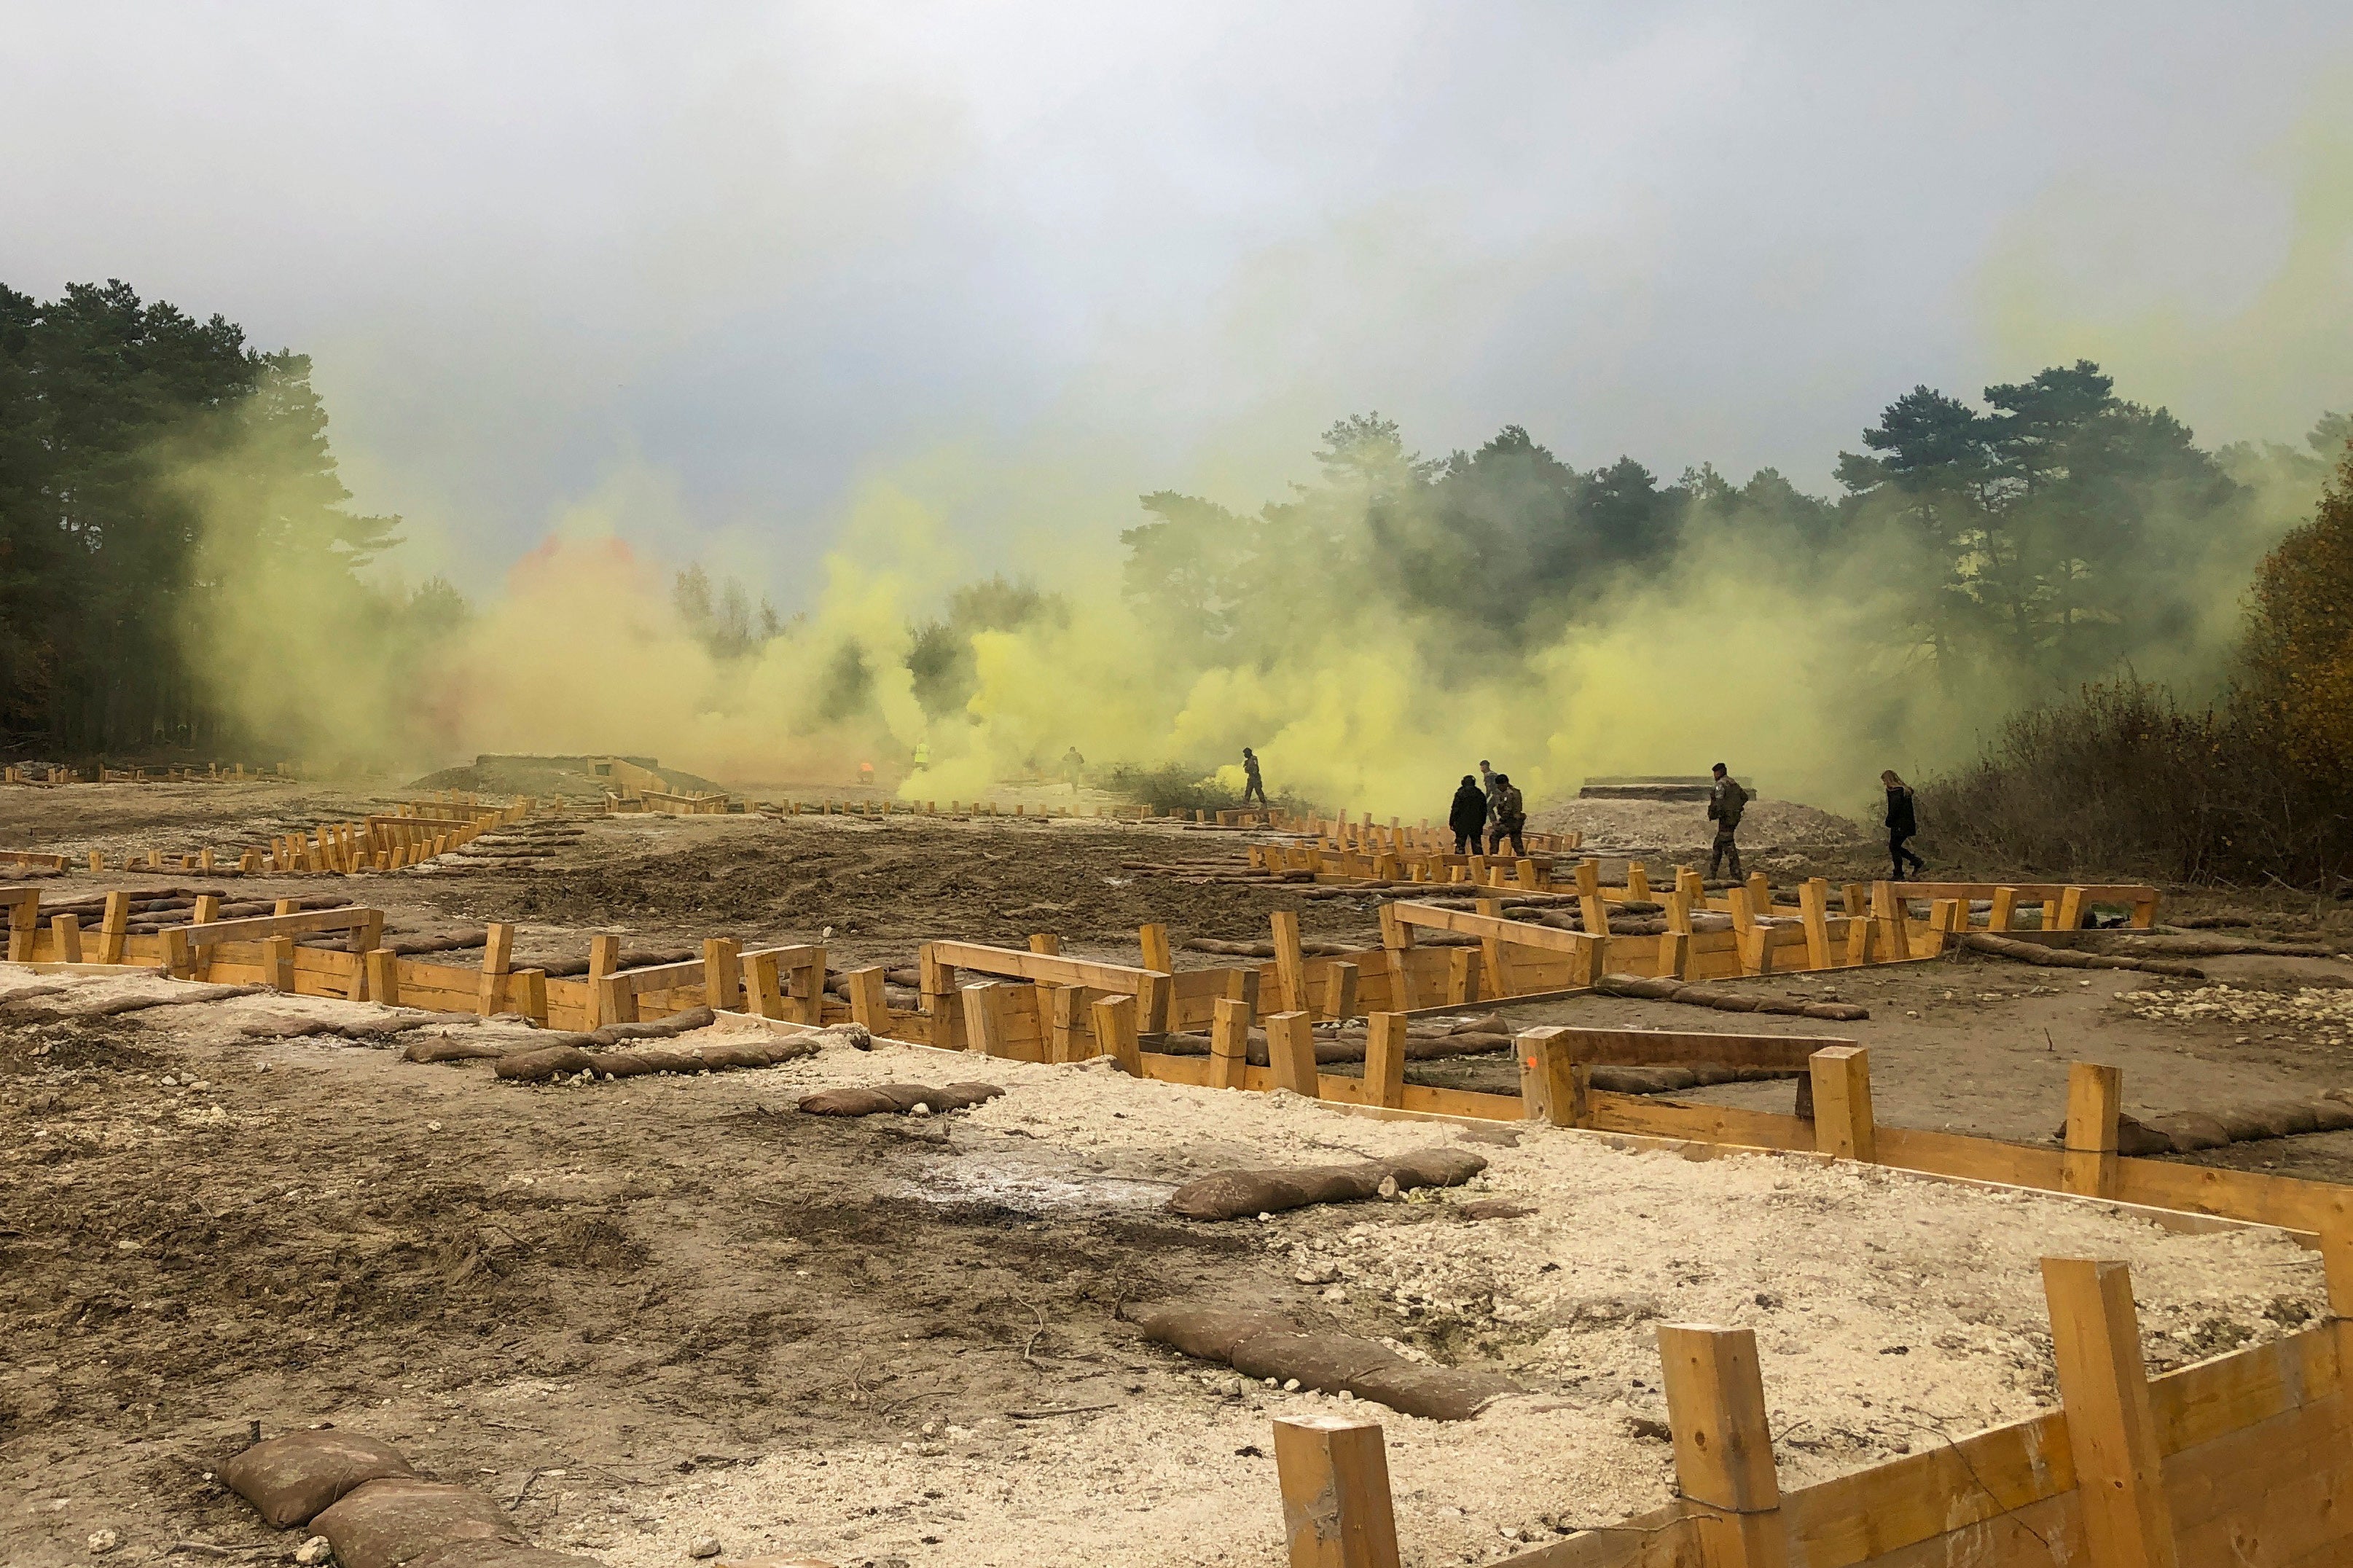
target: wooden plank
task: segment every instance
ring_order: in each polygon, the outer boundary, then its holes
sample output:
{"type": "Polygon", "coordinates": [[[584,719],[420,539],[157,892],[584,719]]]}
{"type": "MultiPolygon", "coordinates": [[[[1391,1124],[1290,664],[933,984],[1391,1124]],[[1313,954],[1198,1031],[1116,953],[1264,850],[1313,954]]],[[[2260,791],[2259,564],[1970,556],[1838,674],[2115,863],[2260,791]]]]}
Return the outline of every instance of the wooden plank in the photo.
{"type": "MultiPolygon", "coordinates": [[[[1852,1568],[1919,1543],[1937,1540],[2073,1490],[2075,1476],[2063,1418],[2056,1412],[1929,1447],[1904,1458],[1854,1472],[1783,1495],[1782,1505],[1793,1556],[1809,1568],[1852,1568]]],[[[1974,1564],[1980,1559],[1964,1555],[1956,1560],[1974,1564]]]]}
{"type": "Polygon", "coordinates": [[[1270,916],[1277,983],[1276,1010],[1286,1012],[1304,1011],[1308,1005],[1303,958],[1297,911],[1280,910],[1272,911],[1270,916]]]}
{"type": "Polygon", "coordinates": [[[1721,1065],[1789,1069],[1805,1069],[1818,1051],[1855,1046],[1853,1040],[1838,1037],[1634,1029],[1601,1029],[1567,1027],[1559,1036],[1578,1058],[1599,1066],[1721,1065]]]}
{"type": "Polygon", "coordinates": [[[707,1005],[732,1011],[741,1009],[741,950],[735,940],[724,937],[707,937],[702,945],[702,981],[707,1005]]]}
{"type": "Polygon", "coordinates": [[[2337,1330],[2325,1324],[2270,1342],[2184,1367],[2149,1380],[2149,1400],[2159,1453],[2171,1456],[2201,1446],[2341,1393],[2345,1384],[2337,1330]]]}
{"type": "Polygon", "coordinates": [[[2122,1262],[2048,1258],[2042,1260],[2061,1395],[2078,1483],[2078,1497],[2092,1562],[2101,1568],[2175,1568],[2177,1554],[2128,1270],[2122,1262]]]}
{"type": "Polygon", "coordinates": [[[255,942],[280,935],[294,935],[324,931],[360,931],[373,920],[381,924],[382,912],[360,906],[346,906],[332,909],[237,919],[186,927],[192,947],[203,947],[224,942],[255,942]]]}
{"type": "Polygon", "coordinates": [[[1694,1324],[1662,1324],[1657,1331],[1680,1495],[1707,1508],[1700,1526],[1709,1563],[1719,1568],[1780,1568],[1787,1561],[1787,1524],[1782,1519],[1776,1468],[1753,1331],[1694,1324]]]}
{"type": "Polygon", "coordinates": [[[968,1048],[993,1057],[1010,1057],[1005,1014],[1005,994],[1008,988],[1000,982],[986,982],[965,984],[960,988],[968,1048]]]}
{"type": "Polygon", "coordinates": [[[1277,1417],[1272,1426],[1289,1568],[1399,1568],[1400,1560],[1380,1425],[1368,1419],[1339,1415],[1277,1417]]]}
{"type": "Polygon", "coordinates": [[[512,967],[512,955],[515,927],[512,923],[491,922],[486,927],[486,940],[477,988],[475,1009],[480,1016],[491,1016],[505,1006],[506,981],[512,967]]]}
{"type": "Polygon", "coordinates": [[[1690,1105],[1659,1098],[1592,1090],[1588,1096],[1591,1128],[1657,1137],[1790,1152],[1815,1152],[1813,1122],[1795,1117],[1713,1105],[1690,1105]]]}
{"type": "Polygon", "coordinates": [[[950,967],[999,976],[1055,984],[1082,985],[1111,994],[1138,994],[1153,972],[1145,969],[959,942],[941,942],[929,944],[939,963],[950,967]]]}
{"type": "Polygon", "coordinates": [[[1368,1102],[1393,1107],[1403,1104],[1406,1020],[1402,1012],[1384,1012],[1369,1015],[1363,1079],[1368,1102]]]}
{"type": "Polygon", "coordinates": [[[845,972],[844,978],[852,1020],[867,1028],[874,1036],[888,1037],[890,1026],[885,988],[885,969],[881,966],[869,966],[845,972]]]}

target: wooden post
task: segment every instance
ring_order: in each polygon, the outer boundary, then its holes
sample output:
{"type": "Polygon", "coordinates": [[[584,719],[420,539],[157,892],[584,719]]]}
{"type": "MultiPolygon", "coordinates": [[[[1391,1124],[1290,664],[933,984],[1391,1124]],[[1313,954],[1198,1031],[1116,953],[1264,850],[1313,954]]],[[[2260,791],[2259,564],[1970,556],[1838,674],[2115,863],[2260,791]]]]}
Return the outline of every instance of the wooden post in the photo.
{"type": "Polygon", "coordinates": [[[1630,860],[1627,872],[1628,897],[1630,900],[1649,901],[1651,896],[1646,865],[1638,860],[1630,860]]]}
{"type": "Polygon", "coordinates": [[[200,894],[195,899],[190,921],[193,925],[207,924],[217,921],[222,901],[220,896],[216,894],[200,894]]]}
{"type": "Polygon", "coordinates": [[[1799,890],[1800,911],[1805,931],[1809,968],[1817,970],[1829,969],[1832,963],[1827,921],[1829,884],[1825,879],[1812,878],[1800,882],[1799,890]]]}
{"type": "Polygon", "coordinates": [[[175,978],[193,978],[194,971],[193,952],[186,927],[171,927],[164,930],[160,936],[166,973],[175,978]]]}
{"type": "Polygon", "coordinates": [[[1271,1071],[1276,1087],[1314,1099],[1319,1096],[1320,1088],[1310,1014],[1303,1011],[1282,1011],[1270,1016],[1264,1022],[1271,1071]]]}
{"type": "Polygon", "coordinates": [[[1913,956],[1907,901],[1900,896],[1895,884],[1883,880],[1871,884],[1873,916],[1877,928],[1873,941],[1878,951],[1878,962],[1906,961],[1913,956]]]}
{"type": "Polygon", "coordinates": [[[122,963],[129,916],[130,897],[127,891],[116,890],[107,893],[100,930],[100,953],[99,962],[109,964],[122,963]]]}
{"type": "Polygon", "coordinates": [[[1403,1012],[1371,1013],[1367,1020],[1367,1035],[1363,1082],[1365,1103],[1392,1108],[1403,1105],[1406,1020],[1403,1012]]]}
{"type": "Polygon", "coordinates": [[[1758,975],[1768,972],[1769,955],[1767,944],[1768,929],[1758,923],[1753,908],[1751,889],[1736,885],[1725,891],[1736,940],[1741,973],[1746,975],[1758,975]]]}
{"type": "Polygon", "coordinates": [[[512,923],[492,922],[487,925],[484,954],[478,987],[477,1010],[479,1016],[489,1017],[504,1009],[508,977],[511,970],[514,927],[512,923]]]}
{"type": "Polygon", "coordinates": [[[2042,1262],[2061,1397],[2077,1482],[2076,1494],[2088,1559],[2094,1568],[2176,1568],[2177,1552],[2127,1265],[2121,1262],[2046,1257],[2042,1262]]]}
{"type": "Polygon", "coordinates": [[[1691,938],[1690,932],[1670,930],[1659,938],[1658,954],[1654,966],[1654,976],[1683,979],[1688,974],[1691,938]]]}
{"type": "MultiPolygon", "coordinates": [[[[1941,938],[1948,934],[1967,928],[1966,903],[1957,899],[1932,900],[1928,928],[1941,938]]],[[[1951,944],[1940,942],[1940,951],[1951,944]]]]}
{"type": "Polygon", "coordinates": [[[2154,926],[2158,906],[2158,897],[2153,889],[2135,900],[2129,920],[2130,928],[2147,930],[2154,926]]]}
{"type": "Polygon", "coordinates": [[[872,1036],[886,1037],[890,1026],[885,989],[885,969],[881,966],[869,966],[845,972],[844,977],[852,1020],[867,1028],[872,1036]]]}
{"type": "Polygon", "coordinates": [[[1149,923],[1139,928],[1141,967],[1157,973],[1173,973],[1173,955],[1167,925],[1160,923],[1149,923]]]}
{"type": "Polygon", "coordinates": [[[1155,973],[1140,983],[1136,993],[1137,1013],[1136,1025],[1141,1033],[1164,1034],[1169,1027],[1174,998],[1173,975],[1155,973]]]}
{"type": "Polygon", "coordinates": [[[1876,1161],[1875,1131],[1871,1095],[1867,1047],[1831,1047],[1814,1052],[1809,1061],[1812,1097],[1816,1151],[1836,1157],[1864,1162],[1876,1161]]]}
{"type": "Polygon", "coordinates": [[[638,1021],[638,1004],[634,989],[625,973],[610,973],[597,979],[595,1004],[598,1025],[638,1021]]]}
{"type": "Polygon", "coordinates": [[[963,1006],[957,993],[956,970],[937,958],[933,943],[923,943],[919,949],[919,978],[923,1010],[929,1018],[930,1035],[928,1043],[938,1048],[952,1049],[963,1047],[963,1006]]]}
{"type": "Polygon", "coordinates": [[[399,982],[397,955],[389,948],[377,947],[364,954],[370,999],[381,1005],[390,1006],[400,1005],[399,982]]]}
{"type": "Polygon", "coordinates": [[[1587,934],[1597,937],[1606,937],[1609,931],[1607,907],[1600,894],[1599,858],[1588,857],[1579,859],[1574,872],[1582,921],[1587,934]]]}
{"type": "Polygon", "coordinates": [[[1779,1568],[1787,1563],[1787,1527],[1780,1517],[1778,1479],[1753,1331],[1693,1324],[1665,1324],[1658,1331],[1679,1494],[1702,1507],[1700,1532],[1705,1562],[1713,1568],[1779,1568]]]}
{"type": "Polygon", "coordinates": [[[1568,1033],[1567,1026],[1541,1026],[1524,1030],[1515,1037],[1521,1066],[1523,1115],[1558,1126],[1573,1127],[1589,1125],[1590,1066],[1575,1060],[1569,1044],[1561,1037],[1568,1033]]]}
{"type": "Polygon", "coordinates": [[[54,916],[51,921],[52,954],[54,962],[78,963],[84,961],[79,917],[69,914],[54,916]]]}
{"type": "Polygon", "coordinates": [[[278,936],[265,939],[264,983],[276,992],[291,994],[298,990],[295,964],[295,942],[291,936],[278,936]]]}
{"type": "Polygon", "coordinates": [[[618,967],[619,936],[610,934],[597,934],[591,937],[586,978],[592,994],[593,1027],[623,1020],[605,1011],[608,993],[605,983],[618,967]]]}
{"type": "Polygon", "coordinates": [[[1321,1007],[1324,1017],[1344,1023],[1356,1016],[1359,971],[1356,964],[1345,962],[1335,962],[1330,967],[1321,1007]]]}
{"type": "Polygon", "coordinates": [[[702,946],[705,1003],[714,1010],[740,1011],[742,992],[740,946],[733,938],[712,937],[704,939],[702,946]]]}
{"type": "Polygon", "coordinates": [[[1400,1562],[1381,1426],[1377,1422],[1341,1415],[1277,1418],[1273,1425],[1273,1440],[1283,1512],[1289,1568],[1398,1568],[1400,1562]]]}
{"type": "Polygon", "coordinates": [[[1230,998],[1217,998],[1213,1005],[1209,1085],[1218,1089],[1241,1089],[1247,1064],[1248,1035],[1253,1011],[1248,1002],[1230,998]]]}
{"type": "Polygon", "coordinates": [[[1765,872],[1758,871],[1750,873],[1746,883],[1753,913],[1760,919],[1771,916],[1772,907],[1769,881],[1765,872]]]}
{"type": "Polygon", "coordinates": [[[2078,885],[2070,885],[2063,889],[2058,909],[2056,926],[2058,930],[2072,931],[2081,929],[2083,918],[2086,912],[2083,888],[2078,885]]]}
{"type": "Polygon", "coordinates": [[[1996,887],[1993,892],[1988,928],[1992,932],[2007,932],[2013,929],[2018,890],[2012,887],[1996,887]]]}
{"type": "Polygon", "coordinates": [[[1130,1077],[1142,1078],[1143,1072],[1136,1024],[1137,1010],[1134,997],[1121,995],[1102,998],[1093,1004],[1092,1013],[1096,1041],[1103,1053],[1111,1056],[1130,1077]]]}
{"type": "Polygon", "coordinates": [[[1466,1005],[1479,1000],[1478,974],[1481,954],[1476,948],[1456,948],[1447,953],[1449,970],[1446,1003],[1451,1005],[1466,1005]]]}
{"type": "Polygon", "coordinates": [[[39,931],[39,895],[37,888],[25,887],[8,890],[8,920],[7,957],[10,962],[28,963],[33,961],[39,931]]]}
{"type": "Polygon", "coordinates": [[[536,1026],[545,1027],[549,1021],[545,971],[532,968],[512,972],[510,976],[510,998],[512,1010],[520,1011],[536,1026]]]}
{"type": "Polygon", "coordinates": [[[1048,1042],[1047,1059],[1057,1064],[1082,1061],[1092,1054],[1083,1022],[1088,992],[1082,986],[1062,985],[1045,993],[1051,1008],[1048,1042]]]}
{"type": "Polygon", "coordinates": [[[2046,900],[2042,902],[2040,929],[2046,931],[2059,930],[2059,900],[2046,900]]]}
{"type": "Polygon", "coordinates": [[[785,992],[779,971],[780,956],[774,952],[757,952],[744,956],[743,962],[748,1009],[759,1016],[774,1019],[785,1019],[785,992]]]}
{"type": "Polygon", "coordinates": [[[1278,1006],[1282,1011],[1299,1011],[1308,1007],[1298,915],[1296,911],[1278,910],[1270,914],[1278,984],[1278,1006]]]}
{"type": "Polygon", "coordinates": [[[2062,1171],[2063,1191],[2084,1195],[2114,1196],[2117,1188],[2118,1130],[2122,1080],[2120,1067],[2080,1062],[2071,1064],[2062,1171]]]}
{"type": "Polygon", "coordinates": [[[1003,1058],[1008,1055],[1002,1004],[1006,987],[999,982],[985,982],[963,985],[961,994],[967,1049],[1003,1058]]]}

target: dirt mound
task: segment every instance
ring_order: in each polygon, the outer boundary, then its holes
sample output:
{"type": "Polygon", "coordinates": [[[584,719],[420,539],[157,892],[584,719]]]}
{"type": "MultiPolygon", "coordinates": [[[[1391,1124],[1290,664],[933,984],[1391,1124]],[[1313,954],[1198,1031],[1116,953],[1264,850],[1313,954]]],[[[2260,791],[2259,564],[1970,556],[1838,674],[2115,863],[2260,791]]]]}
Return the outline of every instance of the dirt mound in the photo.
{"type": "MultiPolygon", "coordinates": [[[[1634,848],[1672,855],[1704,855],[1714,838],[1714,824],[1706,818],[1704,801],[1609,800],[1569,800],[1544,806],[1530,814],[1529,829],[1542,832],[1578,831],[1588,847],[1634,848]]],[[[1786,800],[1754,799],[1746,808],[1738,836],[1745,852],[1772,847],[1843,847],[1869,841],[1875,836],[1865,826],[1819,808],[1786,800]]]]}
{"type": "MultiPolygon", "coordinates": [[[[596,772],[597,765],[614,760],[605,756],[541,756],[482,754],[470,765],[443,769],[413,781],[408,787],[417,790],[456,790],[500,795],[557,795],[599,798],[612,786],[609,777],[596,772]]],[[[673,767],[659,766],[652,758],[621,756],[621,760],[659,773],[674,793],[727,793],[728,786],[673,767]]]]}

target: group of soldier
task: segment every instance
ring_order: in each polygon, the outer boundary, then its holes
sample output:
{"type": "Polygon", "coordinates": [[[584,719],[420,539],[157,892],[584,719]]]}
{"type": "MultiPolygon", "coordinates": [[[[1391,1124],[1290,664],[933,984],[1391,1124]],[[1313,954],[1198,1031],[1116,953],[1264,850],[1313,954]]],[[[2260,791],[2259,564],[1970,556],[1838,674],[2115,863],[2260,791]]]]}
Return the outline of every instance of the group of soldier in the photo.
{"type": "Polygon", "coordinates": [[[1477,775],[1464,774],[1450,806],[1449,825],[1456,838],[1456,852],[1498,854],[1508,840],[1515,856],[1525,856],[1525,803],[1521,790],[1512,784],[1508,774],[1493,771],[1487,760],[1482,759],[1477,775]]]}

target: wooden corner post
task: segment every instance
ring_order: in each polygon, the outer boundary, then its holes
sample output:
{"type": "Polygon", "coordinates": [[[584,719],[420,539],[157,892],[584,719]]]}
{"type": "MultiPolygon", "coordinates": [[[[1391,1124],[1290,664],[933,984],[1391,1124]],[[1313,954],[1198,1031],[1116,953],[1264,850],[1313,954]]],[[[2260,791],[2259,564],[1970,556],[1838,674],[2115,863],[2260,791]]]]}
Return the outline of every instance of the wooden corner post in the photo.
{"type": "Polygon", "coordinates": [[[2063,1154],[2062,1188],[2068,1193],[2094,1196],[2115,1196],[2118,1183],[2118,1123],[2123,1074],[2118,1067],[2079,1062],[2071,1065],[2063,1154]]]}
{"type": "Polygon", "coordinates": [[[1271,913],[1271,936],[1278,984],[1278,1010],[1287,1012],[1301,1011],[1308,1005],[1304,975],[1304,963],[1297,911],[1279,910],[1271,913]]]}
{"type": "Polygon", "coordinates": [[[1340,1415],[1277,1418],[1272,1428],[1290,1568],[1398,1568],[1400,1562],[1381,1426],[1376,1422],[1340,1415]]]}
{"type": "Polygon", "coordinates": [[[1809,1059],[1817,1152],[1841,1158],[1871,1163],[1876,1159],[1875,1129],[1872,1104],[1867,1048],[1858,1047],[1829,1047],[1814,1052],[1809,1059]]]}
{"type": "Polygon", "coordinates": [[[1226,996],[1214,1000],[1211,1037],[1209,1087],[1219,1089],[1242,1089],[1248,1062],[1248,1037],[1253,1011],[1249,1002],[1226,996]]]}
{"type": "Polygon", "coordinates": [[[1264,1025],[1268,1041],[1269,1065],[1275,1087],[1313,1099],[1321,1094],[1310,1015],[1303,1011],[1283,1011],[1267,1016],[1264,1025]]]}
{"type": "Polygon", "coordinates": [[[1136,1020],[1137,1011],[1135,998],[1121,995],[1099,999],[1092,1004],[1092,1016],[1095,1039],[1103,1053],[1111,1056],[1130,1077],[1144,1077],[1136,1020]]]}
{"type": "Polygon", "coordinates": [[[1520,1061],[1524,1116],[1562,1127],[1588,1125],[1590,1066],[1575,1060],[1565,1026],[1539,1026],[1523,1031],[1515,1039],[1520,1061]]]}
{"type": "Polygon", "coordinates": [[[2118,1261],[2046,1258],[2042,1264],[2052,1333],[2057,1374],[2077,1481],[2077,1496],[2089,1561],[2097,1568],[2176,1568],[2177,1552],[2127,1266],[2118,1261]]]}
{"type": "Polygon", "coordinates": [[[1402,1012],[1384,1012],[1368,1015],[1363,1083],[1364,1103],[1392,1108],[1403,1106],[1406,1019],[1402,1012]]]}
{"type": "Polygon", "coordinates": [[[1666,1324],[1658,1331],[1679,1493],[1698,1506],[1704,1561],[1713,1568],[1782,1568],[1788,1562],[1787,1528],[1781,1517],[1778,1478],[1753,1331],[1693,1324],[1666,1324]]]}

